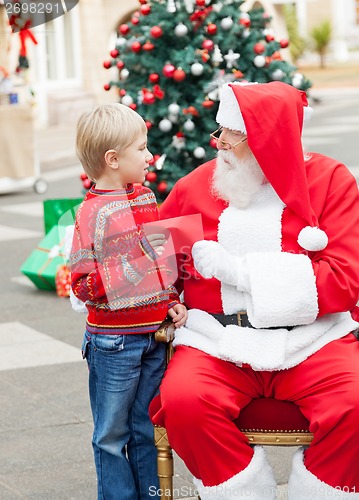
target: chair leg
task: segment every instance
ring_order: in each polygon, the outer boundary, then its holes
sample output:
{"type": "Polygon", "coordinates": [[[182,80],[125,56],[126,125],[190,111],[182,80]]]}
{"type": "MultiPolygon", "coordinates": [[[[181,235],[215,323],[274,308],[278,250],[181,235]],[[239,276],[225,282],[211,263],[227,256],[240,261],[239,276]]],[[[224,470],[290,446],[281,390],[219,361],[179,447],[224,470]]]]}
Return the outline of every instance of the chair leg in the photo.
{"type": "Polygon", "coordinates": [[[161,500],[172,500],[173,496],[173,480],[174,470],[172,449],[169,444],[166,431],[163,427],[155,426],[155,443],[158,455],[157,457],[158,469],[158,473],[160,486],[161,500]]]}

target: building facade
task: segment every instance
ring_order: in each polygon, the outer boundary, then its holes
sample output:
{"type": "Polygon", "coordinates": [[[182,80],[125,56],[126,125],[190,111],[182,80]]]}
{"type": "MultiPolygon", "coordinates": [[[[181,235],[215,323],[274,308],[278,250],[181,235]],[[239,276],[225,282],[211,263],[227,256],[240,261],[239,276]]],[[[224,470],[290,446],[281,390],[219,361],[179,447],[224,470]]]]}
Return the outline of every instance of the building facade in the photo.
{"type": "MultiPolygon", "coordinates": [[[[117,98],[113,92],[105,92],[102,87],[109,79],[109,72],[103,68],[103,61],[109,57],[109,52],[115,45],[117,26],[131,18],[131,14],[140,6],[138,0],[79,0],[77,6],[64,15],[32,29],[38,44],[28,43],[28,56],[30,63],[30,69],[26,71],[26,85],[33,89],[37,110],[37,120],[39,126],[55,125],[76,120],[80,113],[97,103],[108,102],[117,98]]],[[[290,3],[295,5],[301,34],[307,38],[312,28],[327,18],[331,19],[333,28],[333,40],[331,46],[331,54],[336,61],[344,61],[349,58],[351,46],[359,46],[359,0],[247,0],[242,7],[246,11],[255,6],[262,6],[272,18],[272,27],[277,37],[286,37],[286,29],[283,14],[283,5],[290,3]]],[[[18,34],[7,33],[5,38],[4,27],[0,31],[0,66],[7,66],[12,73],[17,65],[18,45],[18,34]]],[[[5,22],[4,7],[2,7],[0,21],[5,22]]]]}

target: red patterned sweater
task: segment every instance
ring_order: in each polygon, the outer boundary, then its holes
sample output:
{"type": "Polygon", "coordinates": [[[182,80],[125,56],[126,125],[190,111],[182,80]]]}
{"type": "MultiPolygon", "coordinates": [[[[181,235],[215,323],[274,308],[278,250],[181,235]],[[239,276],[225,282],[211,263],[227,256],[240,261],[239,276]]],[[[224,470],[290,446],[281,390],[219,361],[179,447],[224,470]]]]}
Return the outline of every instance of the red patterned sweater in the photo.
{"type": "Polygon", "coordinates": [[[156,331],[161,323],[166,318],[168,309],[179,302],[178,294],[172,284],[175,278],[162,260],[158,258],[143,231],[143,223],[159,220],[155,196],[151,190],[136,184],[120,190],[110,191],[97,190],[95,186],[89,190],[76,215],[75,229],[70,259],[72,286],[74,294],[81,300],[85,302],[88,310],[87,327],[90,332],[98,334],[124,334],[147,333],[156,331]]]}

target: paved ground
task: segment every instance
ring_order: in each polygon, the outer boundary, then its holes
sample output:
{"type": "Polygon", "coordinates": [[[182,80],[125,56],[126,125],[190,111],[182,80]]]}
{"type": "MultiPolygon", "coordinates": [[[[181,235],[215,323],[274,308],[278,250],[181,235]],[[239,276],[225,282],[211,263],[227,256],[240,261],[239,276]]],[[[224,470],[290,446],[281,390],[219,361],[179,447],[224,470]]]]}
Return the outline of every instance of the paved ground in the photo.
{"type": "MultiPolygon", "coordinates": [[[[81,170],[75,156],[74,141],[75,131],[74,124],[37,131],[37,137],[42,173],[49,182],[49,191],[43,195],[36,195],[30,190],[0,196],[0,261],[2,276],[0,289],[2,309],[0,327],[0,500],[28,499],[35,500],[96,500],[95,475],[90,444],[92,424],[87,394],[87,371],[79,351],[85,317],[71,312],[67,299],[57,298],[54,293],[38,291],[19,271],[20,266],[43,235],[42,199],[81,196],[81,185],[78,177],[81,170]]],[[[313,97],[318,97],[322,104],[314,103],[317,118],[305,134],[305,142],[309,148],[320,149],[327,154],[340,155],[355,174],[359,174],[359,165],[355,140],[359,126],[358,112],[359,106],[359,82],[347,79],[347,83],[341,87],[322,86],[313,89],[313,97]]],[[[285,498],[287,481],[293,449],[267,448],[280,486],[278,498],[285,498]]],[[[194,494],[190,474],[180,460],[176,457],[175,497],[189,498],[194,494]]]]}

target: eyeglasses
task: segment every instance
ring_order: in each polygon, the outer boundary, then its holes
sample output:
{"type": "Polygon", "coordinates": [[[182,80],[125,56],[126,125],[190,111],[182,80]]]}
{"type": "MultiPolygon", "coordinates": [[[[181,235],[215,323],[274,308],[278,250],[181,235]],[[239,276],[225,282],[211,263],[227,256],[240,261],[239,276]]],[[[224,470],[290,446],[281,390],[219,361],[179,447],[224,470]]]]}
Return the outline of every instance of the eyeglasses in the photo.
{"type": "Polygon", "coordinates": [[[217,130],[210,134],[210,136],[216,143],[216,147],[218,147],[218,142],[219,142],[222,148],[226,150],[234,149],[240,144],[246,141],[248,137],[245,137],[241,140],[234,144],[221,140],[219,140],[219,137],[223,130],[223,126],[217,129],[217,130]]]}

